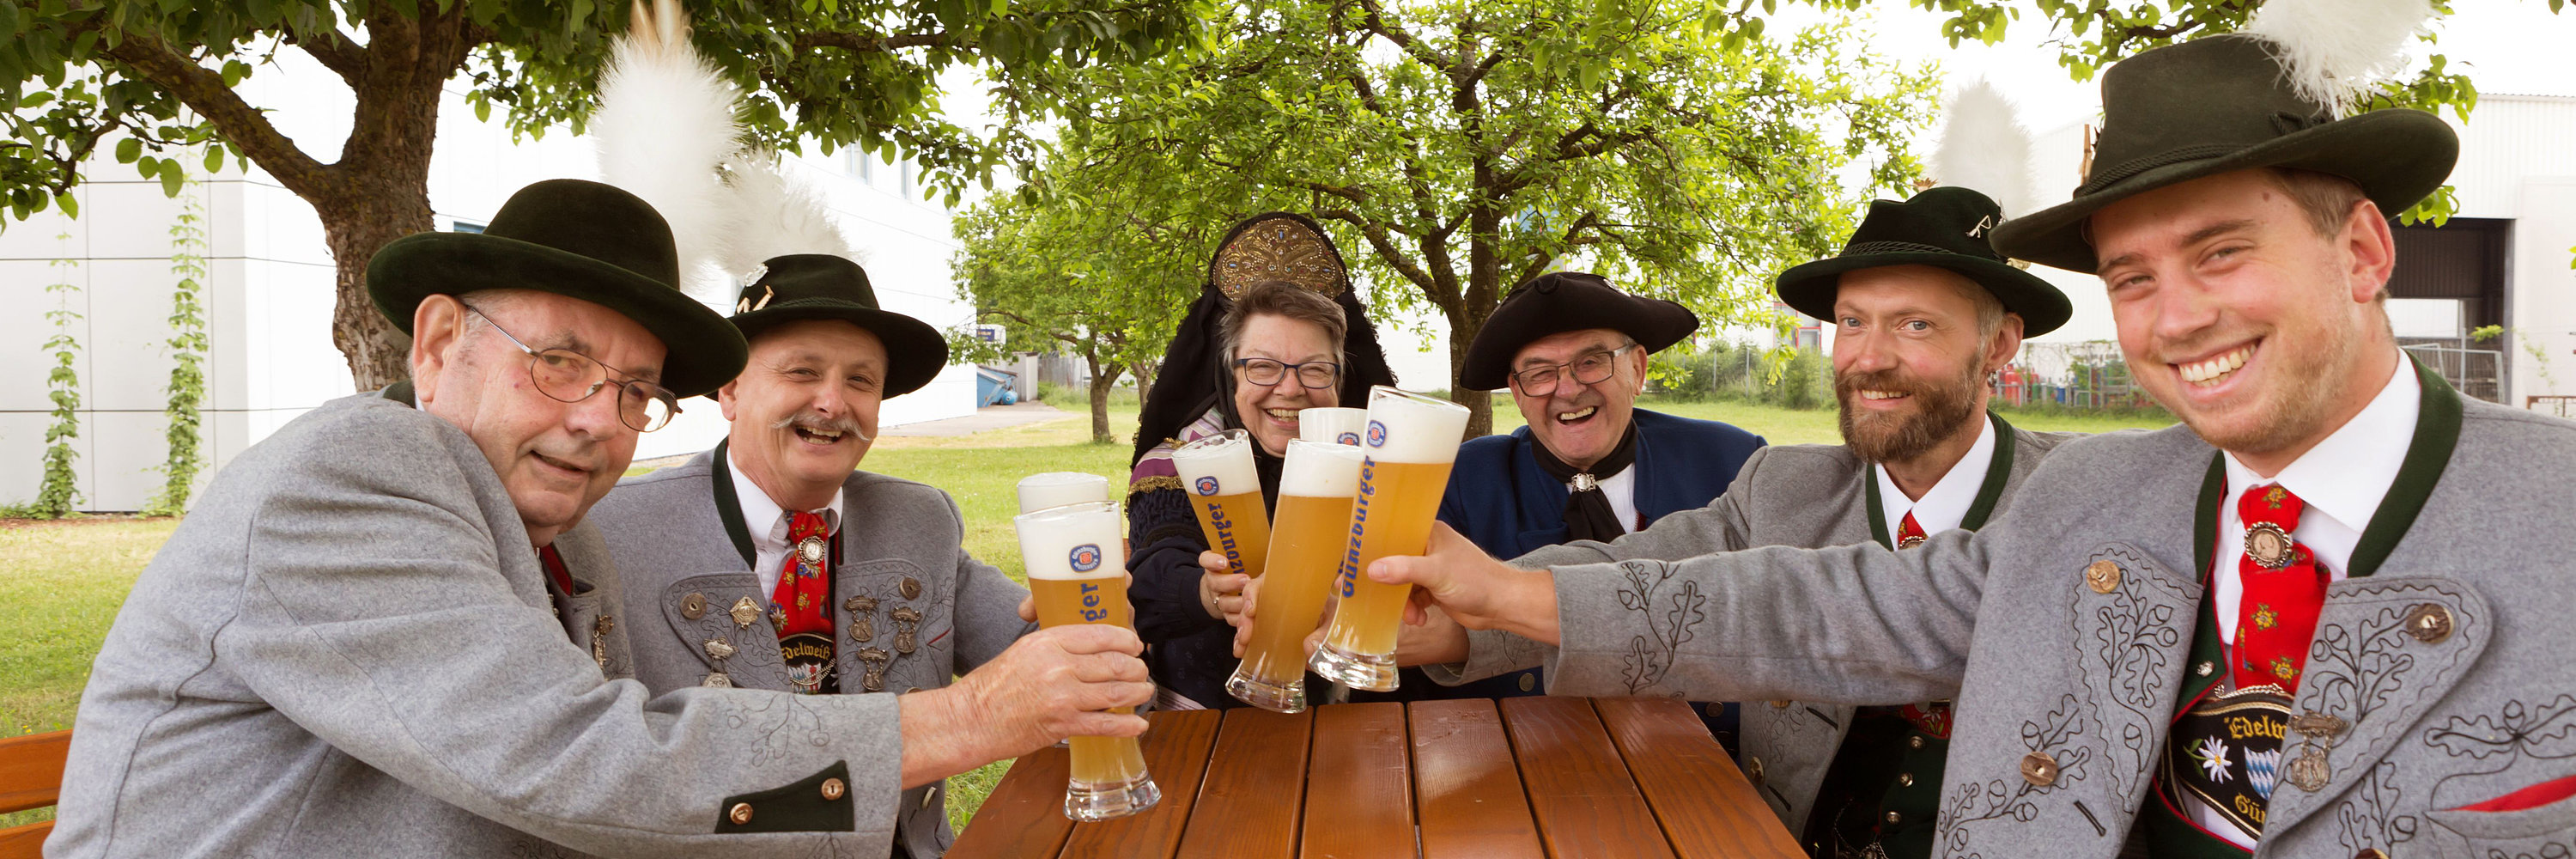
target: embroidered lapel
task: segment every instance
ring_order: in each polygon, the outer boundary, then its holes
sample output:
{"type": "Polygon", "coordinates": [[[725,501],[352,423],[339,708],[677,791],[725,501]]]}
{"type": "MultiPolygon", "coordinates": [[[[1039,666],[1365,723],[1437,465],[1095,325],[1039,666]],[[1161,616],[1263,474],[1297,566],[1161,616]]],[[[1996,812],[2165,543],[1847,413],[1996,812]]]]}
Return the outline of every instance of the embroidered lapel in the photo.
{"type": "Polygon", "coordinates": [[[681,578],[664,588],[660,602],[669,628],[679,644],[712,673],[722,671],[733,686],[786,691],[789,687],[774,628],[766,615],[767,601],[758,594],[758,579],[745,571],[703,574],[681,578]],[[748,626],[738,623],[732,611],[746,601],[753,607],[748,626]],[[710,647],[709,642],[723,642],[721,647],[710,647]],[[729,648],[723,659],[714,657],[729,648]]]}
{"type": "Polygon", "coordinates": [[[2414,725],[2462,679],[2490,641],[2492,616],[2484,599],[2468,585],[2445,577],[2404,575],[2385,578],[2349,579],[2330,586],[2292,712],[2291,729],[2283,744],[2284,779],[2272,795],[2266,838],[2288,830],[2360,781],[2414,731],[2414,725]],[[2301,784],[2302,758],[2314,757],[2322,783],[2301,784]]]}

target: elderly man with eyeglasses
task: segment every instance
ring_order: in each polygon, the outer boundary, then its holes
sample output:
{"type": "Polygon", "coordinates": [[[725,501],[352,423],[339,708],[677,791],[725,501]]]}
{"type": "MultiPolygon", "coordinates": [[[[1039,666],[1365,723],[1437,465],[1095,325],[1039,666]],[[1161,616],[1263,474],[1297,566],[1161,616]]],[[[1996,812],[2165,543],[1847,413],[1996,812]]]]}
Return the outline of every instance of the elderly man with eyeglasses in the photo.
{"type": "MultiPolygon", "coordinates": [[[[904,765],[877,735],[896,705],[860,696],[798,696],[767,690],[692,688],[656,698],[634,679],[625,601],[600,532],[583,518],[626,470],[641,434],[667,422],[678,398],[714,391],[744,368],[746,343],[730,324],[677,289],[678,263],[666,221],[634,195],[598,183],[556,179],[520,190],[481,234],[427,233],[394,241],[369,262],[368,287],[380,310],[412,336],[409,383],[324,403],[228,463],[141,576],[107,636],[81,703],[48,856],[655,856],[884,855],[897,834],[893,781],[852,777],[904,765]]],[[[1142,677],[1132,634],[1100,634],[1086,670],[1142,677]]],[[[1140,733],[1137,718],[1095,714],[1077,733],[1140,733]]],[[[1136,681],[1094,709],[1146,696],[1136,681]]]]}
{"type": "MultiPolygon", "coordinates": [[[[1611,541],[1673,513],[1701,508],[1722,493],[1765,440],[1734,426],[1637,409],[1651,354],[1684,340],[1699,326],[1695,315],[1677,303],[1629,295],[1595,274],[1557,271],[1532,278],[1510,291],[1466,350],[1460,379],[1468,389],[1508,388],[1527,425],[1511,433],[1470,440],[1461,447],[1438,518],[1496,557],[1513,557],[1574,540],[1611,541]]],[[[1536,668],[1447,688],[1408,668],[1397,693],[1354,693],[1353,700],[1491,697],[1535,694],[1544,687],[1536,668]]],[[[1440,630],[1406,629],[1407,637],[1436,634],[1440,630]]]]}

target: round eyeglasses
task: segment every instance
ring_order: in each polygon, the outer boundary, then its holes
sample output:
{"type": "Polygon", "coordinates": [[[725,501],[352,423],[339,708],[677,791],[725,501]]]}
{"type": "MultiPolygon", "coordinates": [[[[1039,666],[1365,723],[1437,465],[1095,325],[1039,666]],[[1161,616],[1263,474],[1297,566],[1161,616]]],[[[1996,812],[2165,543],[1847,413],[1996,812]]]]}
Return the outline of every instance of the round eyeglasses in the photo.
{"type": "MultiPolygon", "coordinates": [[[[465,309],[484,319],[495,331],[532,358],[528,368],[529,378],[536,389],[550,398],[567,403],[579,403],[611,385],[610,367],[581,353],[562,348],[534,349],[523,343],[484,312],[469,305],[465,309]]],[[[680,412],[674,393],[654,383],[630,378],[613,382],[619,393],[618,411],[621,422],[639,432],[650,432],[663,428],[680,412]]]]}

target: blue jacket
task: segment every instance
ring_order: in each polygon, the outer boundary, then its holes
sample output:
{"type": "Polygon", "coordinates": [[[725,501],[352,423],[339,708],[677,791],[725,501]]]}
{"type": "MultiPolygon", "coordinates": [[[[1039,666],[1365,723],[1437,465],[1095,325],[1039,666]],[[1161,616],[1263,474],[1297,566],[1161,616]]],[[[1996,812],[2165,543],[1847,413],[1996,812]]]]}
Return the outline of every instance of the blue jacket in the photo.
{"type": "MultiPolygon", "coordinates": [[[[1569,540],[1563,510],[1569,493],[1563,483],[1542,472],[1532,452],[1536,443],[1526,426],[1508,434],[1473,439],[1461,446],[1438,517],[1496,558],[1512,558],[1569,540]]],[[[1648,524],[1671,513],[1701,508],[1723,493],[1747,458],[1766,443],[1761,437],[1724,423],[1684,418],[1638,409],[1633,414],[1637,429],[1635,506],[1648,524]]]]}

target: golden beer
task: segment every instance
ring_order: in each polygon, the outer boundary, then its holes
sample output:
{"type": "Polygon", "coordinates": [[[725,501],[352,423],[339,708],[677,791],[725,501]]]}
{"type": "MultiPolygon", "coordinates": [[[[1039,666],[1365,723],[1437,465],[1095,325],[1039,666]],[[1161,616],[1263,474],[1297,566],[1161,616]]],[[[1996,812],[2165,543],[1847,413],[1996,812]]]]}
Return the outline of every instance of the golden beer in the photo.
{"type": "Polygon", "coordinates": [[[1352,510],[1336,591],[1341,598],[1324,642],[1309,666],[1317,673],[1361,690],[1390,691],[1397,687],[1394,652],[1404,604],[1409,600],[1410,586],[1381,585],[1365,577],[1366,568],[1380,557],[1423,554],[1469,416],[1464,406],[1379,385],[1371,389],[1359,491],[1352,510]]]}
{"type": "Polygon", "coordinates": [[[1173,462],[1210,548],[1226,557],[1232,572],[1258,577],[1264,572],[1272,528],[1253,461],[1252,444],[1247,431],[1236,429],[1195,441],[1174,451],[1173,462]]]}
{"type": "MultiPolygon", "coordinates": [[[[1089,502],[1049,508],[1014,518],[1033,600],[1042,628],[1087,623],[1108,624],[1133,629],[1132,611],[1124,589],[1124,551],[1118,505],[1106,502],[1089,502]]],[[[1075,737],[1070,740],[1071,773],[1065,803],[1066,816],[1079,822],[1127,816],[1156,804],[1160,789],[1150,780],[1136,738],[1075,737]]],[[[1118,708],[1113,712],[1130,713],[1133,708],[1118,708]]]]}
{"type": "Polygon", "coordinates": [[[1303,642],[1320,621],[1346,548],[1350,513],[1357,490],[1362,455],[1358,447],[1302,440],[1291,442],[1283,468],[1278,514],[1272,525],[1268,570],[1242,662],[1227,683],[1228,692],[1250,705],[1291,714],[1305,709],[1303,642]]]}

